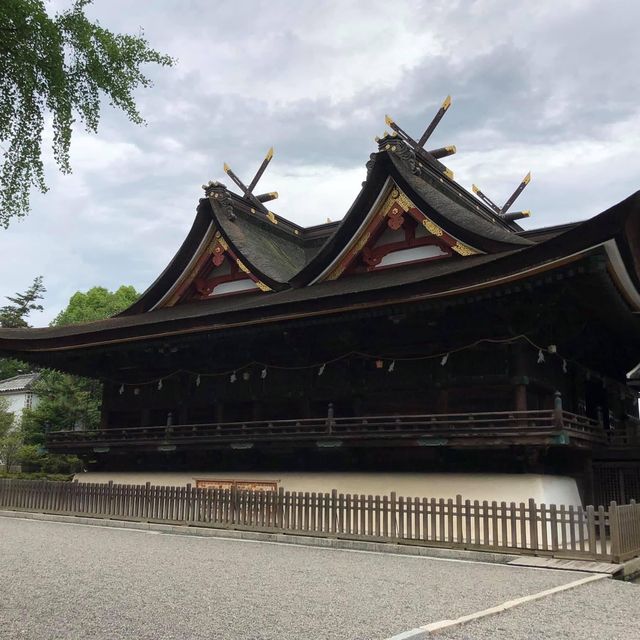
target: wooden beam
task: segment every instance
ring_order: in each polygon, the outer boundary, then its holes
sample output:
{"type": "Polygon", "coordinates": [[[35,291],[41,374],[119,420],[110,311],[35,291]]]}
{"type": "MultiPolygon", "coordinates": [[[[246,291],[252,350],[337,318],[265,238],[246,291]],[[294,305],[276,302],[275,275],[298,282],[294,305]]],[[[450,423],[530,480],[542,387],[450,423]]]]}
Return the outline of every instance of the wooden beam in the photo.
{"type": "Polygon", "coordinates": [[[529,172],[523,179],[509,199],[504,204],[500,211],[500,215],[504,215],[513,204],[518,197],[531,180],[531,173],[529,172]]]}
{"type": "Polygon", "coordinates": [[[450,95],[448,95],[443,102],[440,108],[431,122],[421,137],[418,142],[418,146],[423,147],[437,126],[444,115],[451,105],[452,100],[450,95]]]}

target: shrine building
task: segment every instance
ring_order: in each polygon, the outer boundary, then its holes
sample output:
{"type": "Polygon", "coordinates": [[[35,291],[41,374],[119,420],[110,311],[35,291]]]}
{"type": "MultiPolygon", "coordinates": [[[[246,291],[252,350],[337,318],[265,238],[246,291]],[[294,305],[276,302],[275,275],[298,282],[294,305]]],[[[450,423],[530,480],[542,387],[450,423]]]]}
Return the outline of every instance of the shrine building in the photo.
{"type": "MultiPolygon", "coordinates": [[[[524,231],[517,222],[528,213],[510,209],[528,182],[528,176],[502,208],[479,190],[466,191],[442,162],[456,148],[424,149],[429,130],[417,141],[387,117],[391,131],[378,140],[378,151],[370,156],[362,189],[342,220],[304,228],[272,212],[265,206],[277,193],[253,194],[272,152],[248,186],[225,165],[238,193],[217,181],[205,185],[191,230],[171,262],[133,306],[107,320],[61,327],[0,330],[0,354],[101,381],[104,387],[101,428],[48,433],[48,450],[82,456],[89,470],[85,478],[240,486],[381,493],[393,490],[419,496],[447,497],[458,492],[487,499],[535,499],[569,503],[640,500],[640,436],[636,387],[629,386],[627,375],[640,361],[640,191],[589,220],[524,231]]],[[[446,100],[430,130],[449,107],[446,100]]]]}

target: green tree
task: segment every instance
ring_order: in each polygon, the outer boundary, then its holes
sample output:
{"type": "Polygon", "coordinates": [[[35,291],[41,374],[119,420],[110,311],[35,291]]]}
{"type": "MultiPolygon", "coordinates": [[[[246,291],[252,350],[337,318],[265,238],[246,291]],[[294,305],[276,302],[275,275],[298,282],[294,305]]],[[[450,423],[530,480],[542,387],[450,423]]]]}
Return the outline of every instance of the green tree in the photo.
{"type": "Polygon", "coordinates": [[[0,397],[0,438],[4,437],[11,431],[14,421],[14,417],[13,413],[9,411],[9,406],[8,402],[6,398],[0,397]]]}
{"type": "MultiPolygon", "coordinates": [[[[16,293],[14,297],[8,296],[10,304],[0,307],[0,328],[19,328],[29,326],[27,319],[33,311],[42,311],[43,307],[38,301],[42,299],[46,290],[43,284],[43,276],[37,276],[31,286],[23,293],[16,293]]],[[[30,365],[15,359],[6,358],[0,360],[0,380],[15,376],[20,373],[31,371],[30,365]]]]}
{"type": "Polygon", "coordinates": [[[0,398],[0,466],[8,470],[18,462],[19,454],[22,443],[21,437],[17,429],[14,428],[14,415],[9,410],[9,405],[5,398],[0,398]]]}
{"type": "MultiPolygon", "coordinates": [[[[24,455],[31,453],[30,466],[51,473],[68,473],[78,469],[79,463],[78,459],[72,456],[58,456],[51,454],[42,455],[38,462],[34,461],[33,451],[44,446],[46,431],[82,429],[89,430],[99,427],[102,396],[102,386],[95,380],[49,370],[43,371],[40,379],[35,383],[34,391],[39,398],[38,404],[32,409],[23,411],[22,428],[25,445],[32,449],[22,451],[24,455]]],[[[85,293],[78,292],[72,296],[66,309],[59,314],[52,324],[58,326],[106,318],[125,309],[137,299],[138,294],[132,286],[122,286],[114,292],[101,287],[94,287],[85,293]]]]}
{"type": "Polygon", "coordinates": [[[77,292],[72,296],[66,309],[59,313],[52,323],[53,326],[61,326],[104,319],[124,310],[136,301],[139,295],[133,286],[122,286],[112,293],[104,287],[94,287],[86,292],[77,292]]]}
{"type": "Polygon", "coordinates": [[[31,286],[23,293],[16,293],[15,296],[6,296],[10,303],[0,308],[0,327],[5,328],[20,328],[29,326],[27,319],[31,312],[36,311],[42,311],[43,307],[38,301],[42,299],[46,290],[43,284],[43,276],[38,276],[34,280],[31,286]]]}
{"type": "Polygon", "coordinates": [[[122,110],[134,124],[144,123],[133,97],[135,88],[152,86],[151,80],[140,70],[147,62],[169,67],[174,64],[174,59],[151,48],[141,32],[137,35],[116,34],[89,20],[83,11],[93,0],[75,0],[69,9],[52,16],[48,14],[43,0],[1,0],[0,5],[0,143],[4,152],[0,175],[0,225],[7,227],[11,218],[25,216],[29,209],[29,193],[32,186],[44,193],[46,189],[41,150],[46,117],[50,115],[53,129],[53,156],[63,174],[71,171],[69,153],[74,121],[78,115],[88,131],[96,133],[99,123],[101,102],[104,95],[112,106],[122,110]]]}

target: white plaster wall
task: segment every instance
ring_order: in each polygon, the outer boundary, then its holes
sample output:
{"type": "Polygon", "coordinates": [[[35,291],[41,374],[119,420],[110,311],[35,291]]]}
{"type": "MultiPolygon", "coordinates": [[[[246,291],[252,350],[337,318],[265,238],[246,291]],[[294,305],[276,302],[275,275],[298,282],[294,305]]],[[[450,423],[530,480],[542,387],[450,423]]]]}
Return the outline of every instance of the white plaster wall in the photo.
{"type": "MultiPolygon", "coordinates": [[[[18,424],[23,410],[26,406],[27,394],[23,392],[18,392],[14,393],[4,393],[0,395],[3,398],[8,402],[8,410],[15,415],[15,420],[14,425],[18,424]]],[[[36,407],[39,399],[34,395],[32,398],[32,407],[36,407]]]]}
{"type": "Polygon", "coordinates": [[[195,486],[197,479],[227,479],[277,482],[278,486],[290,491],[329,492],[334,488],[343,493],[387,495],[394,490],[399,496],[453,499],[460,493],[464,499],[486,501],[527,502],[531,497],[538,503],[579,506],[581,502],[576,482],[573,478],[538,474],[389,473],[309,472],[234,472],[196,471],[188,472],[91,472],[76,474],[75,478],[81,482],[109,482],[128,484],[143,484],[147,482],[160,485],[183,486],[190,483],[195,486]]]}

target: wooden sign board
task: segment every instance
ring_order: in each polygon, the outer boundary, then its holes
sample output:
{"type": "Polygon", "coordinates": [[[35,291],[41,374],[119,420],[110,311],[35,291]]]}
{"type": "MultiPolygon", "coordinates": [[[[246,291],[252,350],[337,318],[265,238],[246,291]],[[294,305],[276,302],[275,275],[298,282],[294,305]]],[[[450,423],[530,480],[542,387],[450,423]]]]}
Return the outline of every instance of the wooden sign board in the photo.
{"type": "Polygon", "coordinates": [[[234,480],[224,479],[196,479],[196,488],[217,489],[231,490],[229,489],[259,491],[277,491],[277,482],[273,481],[234,480]]]}

